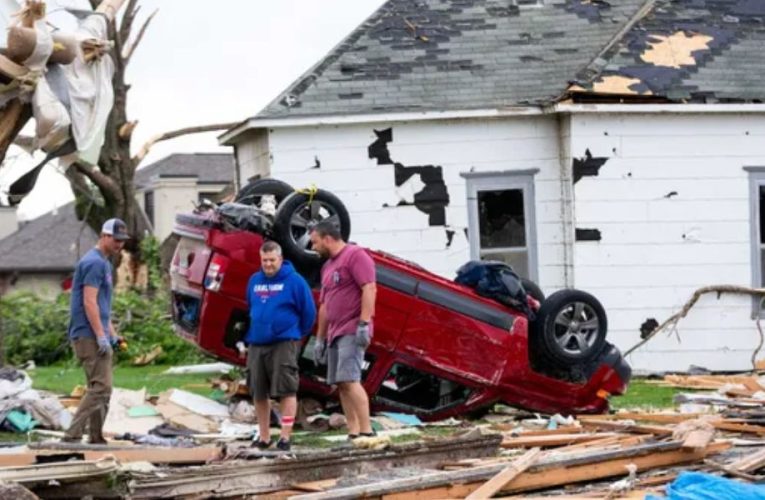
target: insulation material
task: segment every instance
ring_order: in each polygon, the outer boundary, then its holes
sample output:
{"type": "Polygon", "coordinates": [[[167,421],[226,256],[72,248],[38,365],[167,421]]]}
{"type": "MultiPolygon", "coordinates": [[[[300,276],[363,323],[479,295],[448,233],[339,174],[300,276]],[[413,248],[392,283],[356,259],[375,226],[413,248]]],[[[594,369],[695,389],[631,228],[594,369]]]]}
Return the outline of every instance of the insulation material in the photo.
{"type": "Polygon", "coordinates": [[[48,152],[63,144],[69,137],[69,127],[71,123],[67,109],[54,93],[44,75],[47,62],[53,51],[53,39],[44,19],[36,20],[34,26],[37,37],[35,47],[31,55],[23,63],[31,73],[37,76],[37,82],[31,102],[36,124],[36,137],[35,146],[48,152]]]}
{"type": "Polygon", "coordinates": [[[653,40],[648,42],[649,48],[641,55],[641,59],[645,62],[660,66],[679,68],[682,66],[692,66],[697,63],[693,53],[709,50],[709,44],[714,38],[708,35],[698,34],[686,35],[683,31],[679,31],[669,36],[653,35],[653,40]]]}
{"type": "Polygon", "coordinates": [[[619,94],[624,95],[637,94],[650,95],[650,91],[642,92],[637,91],[633,87],[641,84],[640,79],[617,75],[607,75],[609,76],[604,76],[593,82],[592,91],[596,93],[607,94],[619,94]]]}
{"type": "Polygon", "coordinates": [[[121,434],[127,432],[138,434],[148,434],[150,430],[164,423],[163,418],[156,416],[147,416],[138,418],[129,416],[130,409],[134,407],[141,407],[146,405],[146,389],[130,390],[118,388],[113,388],[109,404],[109,409],[103,429],[104,433],[111,434],[121,434]]]}
{"type": "MultiPolygon", "coordinates": [[[[78,44],[78,56],[73,63],[62,67],[66,76],[71,104],[72,135],[77,145],[79,160],[91,164],[96,164],[103,144],[107,120],[113,105],[114,97],[112,85],[112,79],[114,72],[114,64],[108,53],[93,61],[86,62],[82,50],[82,44],[78,44]]],[[[103,16],[93,15],[83,19],[74,35],[81,41],[90,40],[106,40],[108,35],[107,23],[103,16]]]]}

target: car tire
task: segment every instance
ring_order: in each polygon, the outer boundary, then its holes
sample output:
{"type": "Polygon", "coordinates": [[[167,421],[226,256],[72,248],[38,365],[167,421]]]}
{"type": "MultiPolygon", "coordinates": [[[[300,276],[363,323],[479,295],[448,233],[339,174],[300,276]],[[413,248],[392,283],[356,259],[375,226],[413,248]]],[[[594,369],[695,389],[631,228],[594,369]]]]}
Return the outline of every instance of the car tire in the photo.
{"type": "Polygon", "coordinates": [[[543,291],[537,284],[530,280],[521,277],[521,283],[524,289],[528,295],[530,295],[541,304],[545,300],[545,296],[543,291]]]}
{"type": "Polygon", "coordinates": [[[311,249],[309,234],[310,225],[328,219],[335,221],[340,230],[343,240],[348,241],[351,229],[350,216],[342,201],[330,192],[320,189],[313,193],[293,192],[279,205],[274,220],[274,237],[282,245],[285,255],[297,265],[303,268],[308,268],[321,264],[321,257],[311,249]]]}
{"type": "Polygon", "coordinates": [[[556,292],[546,298],[537,314],[537,318],[534,323],[533,342],[534,348],[542,350],[542,354],[553,362],[569,366],[579,365],[591,361],[603,350],[606,341],[607,321],[605,310],[597,299],[588,293],[578,290],[569,289],[556,292]]]}
{"type": "Polygon", "coordinates": [[[237,193],[235,200],[238,203],[259,207],[263,195],[274,195],[277,206],[294,191],[294,188],[286,182],[276,179],[268,178],[262,178],[250,182],[237,193]]]}

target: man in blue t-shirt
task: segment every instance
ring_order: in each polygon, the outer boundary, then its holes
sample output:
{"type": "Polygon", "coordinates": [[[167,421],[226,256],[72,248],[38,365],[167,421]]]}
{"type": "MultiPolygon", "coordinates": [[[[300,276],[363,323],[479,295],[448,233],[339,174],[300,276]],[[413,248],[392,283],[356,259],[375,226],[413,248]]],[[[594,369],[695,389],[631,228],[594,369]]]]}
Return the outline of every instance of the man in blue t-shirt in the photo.
{"type": "MultiPolygon", "coordinates": [[[[244,336],[244,343],[250,346],[247,352],[248,383],[255,405],[259,428],[259,440],[254,445],[261,449],[270,448],[270,397],[278,398],[280,402],[281,417],[281,434],[276,446],[278,450],[289,451],[291,433],[297,409],[297,392],[299,383],[298,360],[301,338],[311,333],[317,311],[310,288],[304,278],[296,272],[291,263],[283,260],[281,247],[276,242],[266,241],[260,249],[261,270],[250,277],[247,289],[247,301],[249,308],[249,327],[244,336]]],[[[244,346],[239,342],[240,352],[244,356],[244,346]]]]}
{"type": "Polygon", "coordinates": [[[119,254],[129,236],[124,222],[119,219],[110,219],[104,223],[96,247],[87,252],[76,265],[71,293],[70,318],[68,336],[76,356],[84,369],[87,382],[87,389],[64,439],[68,442],[79,442],[87,426],[89,433],[89,443],[106,444],[102,433],[103,425],[107,415],[112,388],[112,360],[113,348],[120,340],[111,320],[112,291],[113,287],[112,278],[113,270],[109,258],[119,254]]]}

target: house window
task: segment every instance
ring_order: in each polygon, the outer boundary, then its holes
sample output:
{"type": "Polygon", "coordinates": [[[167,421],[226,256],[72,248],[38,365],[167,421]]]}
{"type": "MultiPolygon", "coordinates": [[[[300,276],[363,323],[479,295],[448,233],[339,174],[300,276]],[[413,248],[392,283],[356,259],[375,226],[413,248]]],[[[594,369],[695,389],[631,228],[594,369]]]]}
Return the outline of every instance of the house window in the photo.
{"type": "Polygon", "coordinates": [[[464,174],[467,180],[469,223],[468,231],[471,248],[471,258],[475,259],[507,262],[521,277],[536,280],[536,252],[533,195],[533,176],[536,171],[521,171],[523,172],[464,174]]]}
{"type": "Polygon", "coordinates": [[[203,192],[198,192],[198,198],[197,202],[200,203],[204,200],[206,199],[211,201],[215,201],[219,193],[220,192],[209,192],[201,191],[203,192]]]}
{"type": "Polygon", "coordinates": [[[441,378],[435,375],[423,372],[407,365],[395,363],[385,377],[375,397],[382,402],[405,409],[410,408],[427,411],[437,411],[465,402],[470,394],[470,389],[455,382],[441,378]]]}
{"type": "MultiPolygon", "coordinates": [[[[765,284],[765,167],[744,167],[750,176],[750,203],[751,237],[752,277],[752,288],[762,288],[765,284]]],[[[759,297],[753,297],[753,317],[762,313],[761,301],[759,297]]]]}
{"type": "Polygon", "coordinates": [[[151,226],[154,227],[155,223],[154,216],[154,208],[155,210],[154,201],[154,191],[146,191],[144,194],[144,211],[151,226]]]}

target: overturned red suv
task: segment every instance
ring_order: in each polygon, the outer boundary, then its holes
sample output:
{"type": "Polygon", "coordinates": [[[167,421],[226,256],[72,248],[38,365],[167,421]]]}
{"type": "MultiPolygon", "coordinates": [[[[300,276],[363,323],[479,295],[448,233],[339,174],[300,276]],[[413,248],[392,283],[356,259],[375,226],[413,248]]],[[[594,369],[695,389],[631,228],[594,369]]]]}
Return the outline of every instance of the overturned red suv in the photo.
{"type": "MultiPolygon", "coordinates": [[[[608,408],[608,397],[624,393],[632,372],[618,350],[606,341],[607,319],[598,299],[579,290],[561,290],[546,298],[534,283],[522,281],[529,294],[528,307],[514,307],[484,296],[471,288],[442,278],[417,265],[380,251],[366,250],[376,263],[378,288],[374,338],[366,354],[362,380],[374,409],[413,413],[427,420],[467,414],[476,414],[498,402],[535,411],[564,414],[605,412],[608,408]]],[[[249,184],[238,193],[235,203],[201,204],[193,213],[177,215],[174,233],[179,240],[170,266],[173,300],[173,317],[177,333],[213,356],[235,364],[242,364],[235,347],[248,314],[244,293],[249,277],[260,268],[259,249],[266,238],[280,242],[287,257],[313,286],[317,285],[321,259],[311,250],[308,235],[310,224],[325,218],[337,223],[346,240],[350,233],[350,218],[341,201],[325,190],[299,192],[276,179],[261,179],[249,184]]],[[[302,395],[332,396],[332,388],[324,383],[325,367],[316,367],[311,357],[311,335],[304,344],[300,359],[302,395]]]]}

